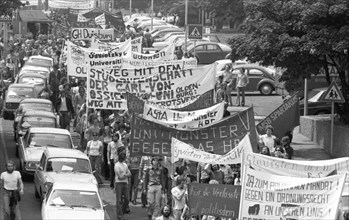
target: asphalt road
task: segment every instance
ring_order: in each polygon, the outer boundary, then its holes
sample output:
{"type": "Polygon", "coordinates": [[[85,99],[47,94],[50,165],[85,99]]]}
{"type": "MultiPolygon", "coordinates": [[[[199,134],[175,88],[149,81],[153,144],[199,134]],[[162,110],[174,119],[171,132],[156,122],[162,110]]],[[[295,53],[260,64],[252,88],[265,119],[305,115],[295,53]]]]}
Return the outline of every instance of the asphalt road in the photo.
{"type": "MultiPolygon", "coordinates": [[[[13,121],[0,119],[0,171],[3,172],[5,168],[5,161],[8,159],[14,160],[17,165],[17,169],[19,166],[19,159],[15,156],[16,146],[13,137],[13,130],[12,125],[13,121]]],[[[20,208],[23,220],[41,220],[41,201],[35,198],[34,193],[34,186],[33,179],[24,179],[24,194],[20,203],[20,208]]],[[[282,103],[282,97],[277,95],[267,96],[263,96],[256,93],[251,93],[246,95],[246,106],[254,106],[255,115],[261,116],[265,116],[269,114],[282,103]]],[[[101,196],[105,204],[107,204],[106,212],[107,219],[115,219],[115,194],[108,186],[110,182],[106,182],[100,189],[101,196]]],[[[146,209],[142,208],[139,204],[135,206],[130,204],[131,213],[125,216],[126,220],[136,219],[143,220],[147,219],[146,209]]],[[[3,202],[1,198],[0,203],[0,219],[2,219],[2,205],[3,202]]],[[[236,97],[233,93],[233,102],[235,102],[236,97]]],[[[72,133],[73,137],[77,137],[75,133],[72,133]]]]}

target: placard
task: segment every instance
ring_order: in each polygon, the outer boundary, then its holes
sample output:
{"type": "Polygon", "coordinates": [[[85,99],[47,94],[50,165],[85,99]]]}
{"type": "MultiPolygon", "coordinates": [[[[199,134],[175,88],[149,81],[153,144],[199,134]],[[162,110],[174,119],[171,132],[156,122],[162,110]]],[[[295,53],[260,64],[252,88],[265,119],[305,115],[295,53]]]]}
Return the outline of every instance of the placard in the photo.
{"type": "Polygon", "coordinates": [[[192,58],[177,60],[166,61],[160,60],[153,61],[151,60],[147,61],[134,59],[130,58],[125,58],[124,56],[123,61],[122,68],[129,68],[142,67],[142,68],[146,67],[150,67],[164,65],[175,65],[179,64],[179,65],[183,66],[182,69],[192,68],[197,67],[197,60],[196,58],[192,58]]]}
{"type": "Polygon", "coordinates": [[[101,40],[109,41],[113,41],[114,39],[114,29],[106,29],[88,28],[72,28],[71,33],[71,39],[74,40],[90,40],[94,37],[101,40]]]}

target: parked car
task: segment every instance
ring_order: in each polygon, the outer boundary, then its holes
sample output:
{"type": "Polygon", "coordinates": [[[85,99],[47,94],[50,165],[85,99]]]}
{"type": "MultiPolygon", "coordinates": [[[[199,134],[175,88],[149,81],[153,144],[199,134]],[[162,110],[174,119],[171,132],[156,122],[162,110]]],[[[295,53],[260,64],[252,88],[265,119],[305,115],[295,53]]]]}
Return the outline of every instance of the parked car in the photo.
{"type": "Polygon", "coordinates": [[[40,91],[45,87],[45,84],[48,79],[45,75],[40,74],[31,72],[26,72],[17,76],[15,83],[30,84],[36,85],[37,90],[40,91]]]}
{"type": "Polygon", "coordinates": [[[19,137],[23,136],[30,127],[41,127],[58,128],[59,126],[57,115],[52,112],[50,112],[39,110],[28,110],[30,111],[26,111],[23,113],[18,121],[15,136],[15,140],[17,141],[19,137]]]}
{"type": "Polygon", "coordinates": [[[18,107],[20,102],[25,98],[35,98],[38,96],[38,92],[39,92],[35,85],[31,84],[11,84],[6,91],[5,98],[3,106],[3,118],[13,120],[14,118],[14,114],[13,114],[18,107]]]}
{"type": "Polygon", "coordinates": [[[50,78],[49,77],[50,72],[50,68],[44,66],[32,65],[24,65],[20,70],[18,74],[18,76],[19,78],[22,74],[27,73],[41,74],[41,75],[45,76],[46,79],[50,78]]]}
{"type": "MultiPolygon", "coordinates": [[[[150,31],[150,34],[152,35],[161,30],[171,28],[177,28],[175,27],[179,28],[178,27],[173,25],[167,24],[163,25],[155,26],[153,26],[153,30],[150,31]]],[[[146,26],[145,28],[147,28],[146,26]]],[[[148,29],[150,30],[150,28],[148,29]]]]}
{"type": "Polygon", "coordinates": [[[33,55],[35,56],[30,56],[25,63],[25,65],[36,66],[41,66],[51,68],[53,67],[53,59],[49,57],[38,55],[33,55]]]}
{"type": "Polygon", "coordinates": [[[40,159],[44,150],[48,147],[65,148],[70,149],[74,149],[73,142],[69,131],[65,129],[53,128],[42,128],[34,127],[29,129],[23,136],[19,138],[18,145],[18,151],[20,162],[20,166],[19,170],[22,172],[23,176],[29,175],[33,175],[36,169],[36,165],[39,164],[40,159]]]}
{"type": "Polygon", "coordinates": [[[75,149],[48,148],[44,150],[44,151],[41,157],[40,162],[36,168],[34,176],[35,192],[35,197],[43,199],[47,191],[47,188],[55,182],[65,181],[66,182],[74,182],[91,183],[98,184],[92,172],[92,168],[89,159],[87,155],[80,151],[75,149]]]}
{"type": "Polygon", "coordinates": [[[272,93],[275,89],[275,78],[273,74],[276,74],[272,70],[262,66],[255,64],[239,64],[241,65],[237,65],[233,66],[233,75],[237,76],[237,75],[241,68],[244,68],[247,72],[247,74],[249,78],[249,83],[246,87],[246,91],[249,92],[253,92],[258,91],[263,95],[271,95],[272,93]]]}
{"type": "MultiPolygon", "coordinates": [[[[327,114],[331,114],[331,103],[327,102],[322,102],[318,100],[321,94],[327,90],[327,88],[316,88],[308,91],[308,115],[316,115],[327,114]]],[[[300,115],[304,115],[304,94],[302,91],[300,94],[300,105],[299,109],[300,111],[300,115]]]]}
{"type": "Polygon", "coordinates": [[[205,38],[209,39],[210,42],[214,42],[221,43],[221,42],[219,38],[216,34],[209,34],[205,33],[204,35],[203,33],[203,38],[205,38]]]}
{"type": "Polygon", "coordinates": [[[91,183],[71,182],[64,181],[62,182],[56,182],[52,184],[45,196],[43,200],[41,210],[42,220],[58,220],[56,219],[65,220],[79,219],[90,220],[105,220],[105,212],[101,197],[99,193],[98,188],[95,184],[91,183]]]}
{"type": "MultiPolygon", "coordinates": [[[[198,61],[198,64],[210,64],[218,60],[224,59],[224,58],[231,50],[230,46],[221,43],[200,41],[195,44],[195,48],[194,49],[194,44],[191,44],[187,46],[187,51],[195,56],[198,61]]],[[[183,51],[185,51],[184,49],[183,47],[183,51]]]]}
{"type": "Polygon", "coordinates": [[[23,99],[19,104],[19,106],[14,113],[14,120],[13,125],[15,142],[17,140],[16,137],[16,135],[17,125],[23,113],[24,112],[32,110],[39,110],[43,111],[50,112],[54,113],[54,109],[51,101],[46,99],[30,98],[25,98],[27,99],[23,99]]]}
{"type": "Polygon", "coordinates": [[[225,65],[229,64],[236,65],[247,64],[249,63],[245,60],[238,60],[233,63],[235,64],[232,64],[232,60],[228,59],[221,59],[223,60],[219,60],[215,61],[216,65],[217,73],[216,72],[216,77],[217,77],[221,75],[222,75],[225,70],[225,65]]]}
{"type": "Polygon", "coordinates": [[[157,38],[154,39],[154,43],[157,42],[161,42],[165,41],[172,36],[176,35],[180,35],[184,36],[185,34],[185,32],[180,30],[181,31],[174,31],[166,33],[163,37],[157,38]]]}
{"type": "Polygon", "coordinates": [[[163,29],[156,32],[152,34],[151,35],[154,40],[158,38],[162,38],[163,37],[167,34],[173,32],[179,32],[186,33],[183,30],[177,27],[168,27],[170,28],[163,29]]]}

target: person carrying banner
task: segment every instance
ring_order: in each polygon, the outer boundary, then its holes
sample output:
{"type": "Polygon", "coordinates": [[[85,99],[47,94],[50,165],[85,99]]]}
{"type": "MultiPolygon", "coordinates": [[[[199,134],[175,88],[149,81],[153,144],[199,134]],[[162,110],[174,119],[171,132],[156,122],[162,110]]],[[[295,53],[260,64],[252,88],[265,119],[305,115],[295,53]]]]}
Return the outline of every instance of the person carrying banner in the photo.
{"type": "Polygon", "coordinates": [[[244,106],[245,104],[245,88],[249,83],[249,79],[246,73],[244,68],[241,68],[237,76],[236,87],[237,93],[237,97],[236,102],[237,106],[244,106]],[[241,98],[241,103],[240,100],[240,96],[241,98]]]}
{"type": "Polygon", "coordinates": [[[163,171],[159,166],[159,160],[157,157],[153,157],[151,160],[152,167],[146,170],[144,181],[144,186],[143,190],[146,191],[147,195],[148,204],[149,204],[147,212],[148,214],[148,219],[150,220],[160,216],[160,205],[163,192],[165,188],[165,180],[163,171]]]}

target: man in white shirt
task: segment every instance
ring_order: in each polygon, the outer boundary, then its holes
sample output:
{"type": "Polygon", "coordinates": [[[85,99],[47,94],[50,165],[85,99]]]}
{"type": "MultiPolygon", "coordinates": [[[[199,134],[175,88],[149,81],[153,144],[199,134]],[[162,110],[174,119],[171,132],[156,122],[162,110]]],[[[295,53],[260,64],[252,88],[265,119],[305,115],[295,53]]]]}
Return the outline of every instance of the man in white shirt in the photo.
{"type": "Polygon", "coordinates": [[[21,220],[21,217],[18,205],[18,203],[20,200],[20,195],[23,195],[23,189],[24,189],[22,180],[20,172],[17,171],[13,169],[15,169],[14,162],[12,161],[8,161],[7,164],[7,171],[3,172],[0,177],[0,187],[4,188],[3,202],[4,200],[4,219],[6,220],[10,220],[11,208],[10,210],[11,206],[15,214],[17,220],[21,220]]]}
{"type": "Polygon", "coordinates": [[[270,125],[269,124],[266,128],[266,134],[260,136],[260,143],[262,143],[269,148],[270,152],[274,152],[274,141],[276,137],[273,134],[272,136],[273,131],[273,127],[270,125]]]}
{"type": "Polygon", "coordinates": [[[184,208],[186,204],[186,189],[185,185],[186,179],[181,176],[180,175],[177,179],[177,186],[173,187],[171,191],[173,200],[173,209],[174,219],[176,220],[180,220],[184,208]]]}

